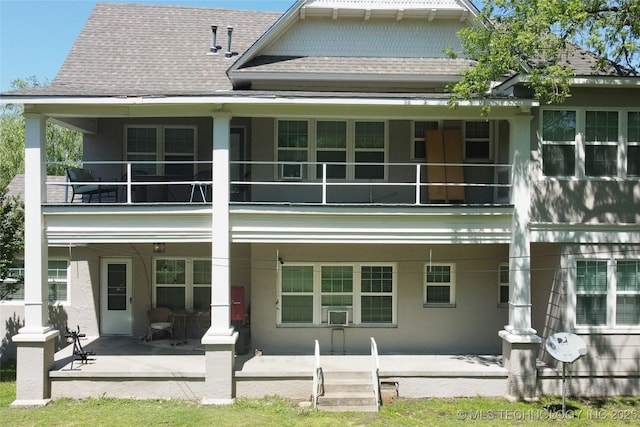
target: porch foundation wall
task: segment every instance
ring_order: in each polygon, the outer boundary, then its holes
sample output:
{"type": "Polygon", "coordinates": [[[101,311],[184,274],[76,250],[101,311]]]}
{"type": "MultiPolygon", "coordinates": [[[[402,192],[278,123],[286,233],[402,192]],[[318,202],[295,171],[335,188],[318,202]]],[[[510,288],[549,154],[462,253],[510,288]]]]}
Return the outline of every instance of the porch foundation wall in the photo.
{"type": "Polygon", "coordinates": [[[77,379],[56,379],[51,381],[51,394],[54,399],[68,398],[75,399],[80,399],[101,397],[114,398],[180,400],[199,401],[205,393],[205,383],[204,378],[182,379],[140,378],[134,380],[114,377],[115,378],[77,379]]]}
{"type": "MultiPolygon", "coordinates": [[[[640,375],[622,376],[618,375],[604,376],[580,376],[572,375],[566,377],[566,392],[568,397],[583,397],[587,398],[619,396],[636,396],[640,395],[640,375]]],[[[562,396],[562,375],[551,369],[552,373],[544,372],[539,373],[537,381],[537,390],[539,394],[562,396]]]]}
{"type": "Polygon", "coordinates": [[[235,384],[237,397],[254,398],[261,398],[271,396],[278,396],[284,398],[298,400],[310,400],[313,387],[313,381],[310,376],[309,378],[236,378],[235,384]]]}
{"type": "Polygon", "coordinates": [[[398,397],[407,398],[427,398],[431,397],[442,398],[467,397],[485,396],[486,397],[503,397],[507,394],[508,385],[506,377],[496,378],[464,378],[460,377],[448,378],[426,377],[413,377],[409,378],[380,378],[384,382],[394,382],[398,384],[398,397]]]}

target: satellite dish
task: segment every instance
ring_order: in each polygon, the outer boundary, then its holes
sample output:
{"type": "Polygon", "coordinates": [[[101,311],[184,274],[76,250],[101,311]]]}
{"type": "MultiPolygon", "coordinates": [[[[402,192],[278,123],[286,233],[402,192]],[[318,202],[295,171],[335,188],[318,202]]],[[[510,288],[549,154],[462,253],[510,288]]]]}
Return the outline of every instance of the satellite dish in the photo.
{"type": "Polygon", "coordinates": [[[577,335],[571,333],[561,332],[552,335],[546,339],[545,347],[548,353],[557,360],[566,363],[572,363],[582,356],[586,354],[586,345],[583,339],[577,335]]]}
{"type": "Polygon", "coordinates": [[[548,353],[557,360],[563,362],[562,385],[562,413],[566,415],[566,406],[565,402],[566,390],[566,364],[574,362],[582,356],[586,354],[586,344],[582,338],[572,333],[561,332],[552,335],[548,337],[545,343],[545,346],[548,353]]]}

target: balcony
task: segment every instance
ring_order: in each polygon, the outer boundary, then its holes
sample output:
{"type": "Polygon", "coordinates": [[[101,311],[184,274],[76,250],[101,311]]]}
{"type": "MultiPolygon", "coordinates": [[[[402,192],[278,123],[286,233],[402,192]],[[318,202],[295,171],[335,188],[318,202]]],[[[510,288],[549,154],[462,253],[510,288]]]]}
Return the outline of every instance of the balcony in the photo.
{"type": "MultiPolygon", "coordinates": [[[[230,202],[235,204],[337,205],[424,206],[451,205],[467,206],[472,205],[499,206],[511,204],[511,164],[396,163],[342,163],[245,161],[230,163],[230,202]]],[[[88,204],[159,205],[211,204],[211,188],[215,183],[211,175],[211,161],[187,162],[85,162],[81,168],[94,172],[91,181],[73,181],[48,178],[47,183],[47,204],[66,205],[88,204]],[[83,193],[82,186],[94,188],[109,188],[117,190],[109,193],[100,191],[96,194],[83,193]],[[164,173],[179,170],[183,173],[164,173]]]]}

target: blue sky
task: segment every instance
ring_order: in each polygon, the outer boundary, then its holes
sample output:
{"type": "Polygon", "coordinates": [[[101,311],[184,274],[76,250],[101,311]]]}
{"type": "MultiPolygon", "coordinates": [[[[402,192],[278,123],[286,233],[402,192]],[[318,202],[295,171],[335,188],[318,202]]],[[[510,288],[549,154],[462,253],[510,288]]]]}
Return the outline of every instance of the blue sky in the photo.
{"type": "MultiPolygon", "coordinates": [[[[0,91],[10,90],[11,81],[35,76],[40,82],[53,80],[97,1],[87,0],[0,0],[0,91]]],[[[285,12],[296,0],[143,0],[102,0],[103,2],[163,4],[171,4],[285,12]]]]}

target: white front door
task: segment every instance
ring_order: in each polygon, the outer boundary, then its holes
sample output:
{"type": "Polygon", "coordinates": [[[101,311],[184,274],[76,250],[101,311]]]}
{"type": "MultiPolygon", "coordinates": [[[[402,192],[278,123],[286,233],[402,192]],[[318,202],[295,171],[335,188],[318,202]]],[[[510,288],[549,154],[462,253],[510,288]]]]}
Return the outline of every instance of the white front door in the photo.
{"type": "Polygon", "coordinates": [[[131,293],[132,285],[132,263],[130,258],[107,258],[101,260],[101,312],[100,333],[106,335],[132,335],[132,297],[131,293]]]}

